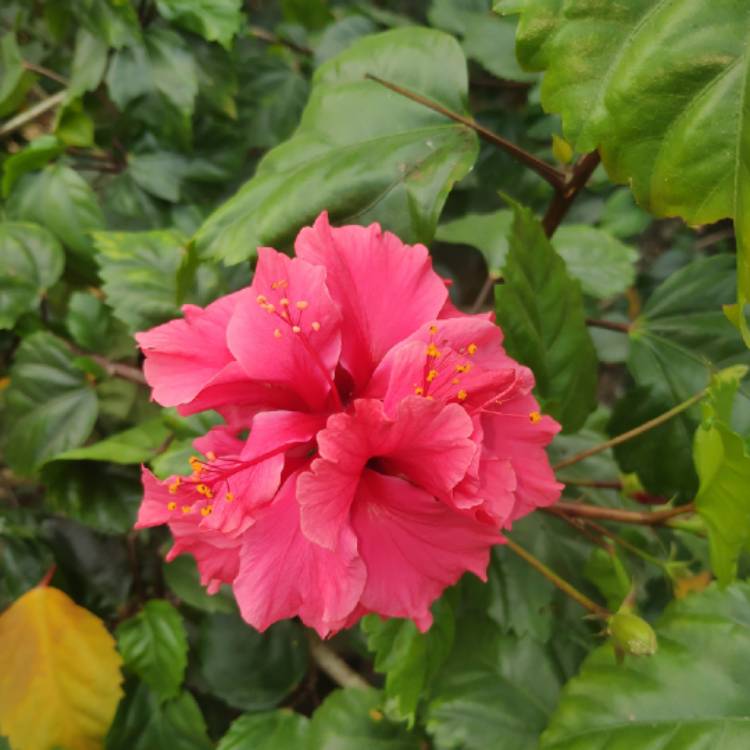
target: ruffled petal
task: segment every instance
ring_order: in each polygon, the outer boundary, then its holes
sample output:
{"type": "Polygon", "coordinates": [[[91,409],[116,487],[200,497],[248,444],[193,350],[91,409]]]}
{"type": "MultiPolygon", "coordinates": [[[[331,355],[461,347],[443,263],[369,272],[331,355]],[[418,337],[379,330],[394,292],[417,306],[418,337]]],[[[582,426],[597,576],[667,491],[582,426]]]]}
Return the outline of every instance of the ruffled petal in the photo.
{"type": "Polygon", "coordinates": [[[298,506],[295,497],[297,475],[293,475],[285,483],[273,503],[243,537],[240,569],[234,584],[234,592],[244,619],[261,631],[278,620],[298,616],[323,637],[340,628],[357,605],[365,580],[365,567],[357,553],[356,538],[350,530],[341,534],[339,544],[335,550],[324,549],[312,542],[301,532],[298,506]]]}
{"type": "Polygon", "coordinates": [[[446,587],[455,583],[468,570],[485,581],[491,546],[502,541],[496,530],[469,517],[452,510],[423,491],[401,479],[366,470],[361,479],[352,511],[352,523],[358,539],[360,553],[367,567],[367,581],[360,601],[365,608],[386,616],[411,618],[423,632],[432,622],[430,606],[446,587]]]}
{"type": "Polygon", "coordinates": [[[326,290],[326,270],[296,258],[292,259],[270,248],[259,248],[259,258],[251,291],[235,308],[228,329],[228,346],[250,379],[294,392],[312,411],[323,410],[330,394],[341,345],[339,312],[326,290]]]}
{"type": "Polygon", "coordinates": [[[352,376],[357,394],[364,387],[378,362],[393,345],[409,335],[425,322],[436,317],[447,299],[447,291],[443,282],[433,270],[428,251],[423,245],[408,246],[392,233],[382,231],[379,225],[332,228],[324,211],[312,227],[303,229],[296,238],[295,249],[298,257],[327,268],[327,286],[342,312],[342,363],[352,376]]]}

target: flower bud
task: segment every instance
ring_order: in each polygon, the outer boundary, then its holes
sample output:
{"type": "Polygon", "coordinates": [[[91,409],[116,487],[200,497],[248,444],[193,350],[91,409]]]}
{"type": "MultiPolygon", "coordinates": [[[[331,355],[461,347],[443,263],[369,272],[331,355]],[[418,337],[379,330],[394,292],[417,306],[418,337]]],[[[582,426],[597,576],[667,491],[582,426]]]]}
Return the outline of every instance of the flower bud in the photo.
{"type": "Polygon", "coordinates": [[[608,631],[614,642],[616,648],[630,655],[637,656],[651,656],[657,651],[657,639],[653,628],[644,620],[631,612],[621,609],[608,620],[608,631]]]}

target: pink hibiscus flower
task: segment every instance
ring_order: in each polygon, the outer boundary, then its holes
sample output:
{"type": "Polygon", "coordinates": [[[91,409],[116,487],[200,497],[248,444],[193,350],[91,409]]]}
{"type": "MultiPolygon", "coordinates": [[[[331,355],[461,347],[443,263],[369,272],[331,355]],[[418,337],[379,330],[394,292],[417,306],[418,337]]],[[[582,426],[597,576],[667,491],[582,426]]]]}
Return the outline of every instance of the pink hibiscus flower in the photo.
{"type": "Polygon", "coordinates": [[[226,421],[194,443],[203,458],[191,458],[192,474],[160,481],[143,469],[145,495],[136,526],[168,525],[176,541],[169,554],[192,553],[209,592],[231,583],[243,617],[260,631],[279,619],[298,616],[325,638],[369,612],[412,619],[422,631],[431,625],[430,605],[468,570],[484,580],[491,546],[503,541],[500,530],[535,508],[554,504],[560,493],[544,450],[560,426],[538,410],[530,371],[505,355],[501,330],[486,316],[461,314],[449,302],[445,284],[434,271],[425,246],[408,246],[376,225],[332,228],[325,213],[297,236],[295,258],[261,247],[252,286],[202,308],[184,306],[184,317],[137,335],[154,400],[188,414],[215,408],[226,421]]]}

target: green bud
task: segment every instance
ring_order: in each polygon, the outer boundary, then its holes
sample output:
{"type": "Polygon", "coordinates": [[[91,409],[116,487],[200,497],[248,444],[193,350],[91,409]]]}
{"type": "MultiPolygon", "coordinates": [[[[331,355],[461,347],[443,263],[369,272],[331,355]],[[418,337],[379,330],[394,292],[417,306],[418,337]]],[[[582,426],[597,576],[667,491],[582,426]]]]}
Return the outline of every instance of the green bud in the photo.
{"type": "Polygon", "coordinates": [[[657,651],[657,640],[655,632],[647,622],[631,612],[620,610],[609,619],[608,626],[608,631],[614,642],[616,647],[628,654],[635,656],[651,656],[657,651]]]}

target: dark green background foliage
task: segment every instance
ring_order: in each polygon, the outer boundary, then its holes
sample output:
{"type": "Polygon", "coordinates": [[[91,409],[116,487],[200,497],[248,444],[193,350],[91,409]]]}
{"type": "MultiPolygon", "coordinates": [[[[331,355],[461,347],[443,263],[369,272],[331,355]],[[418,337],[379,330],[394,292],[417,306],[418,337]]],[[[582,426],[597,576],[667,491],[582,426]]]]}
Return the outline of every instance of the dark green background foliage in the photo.
{"type": "Polygon", "coordinates": [[[56,565],[53,583],[107,622],[125,662],[125,693],[106,741],[108,750],[425,750],[689,750],[750,748],[750,601],[745,554],[750,544],[750,391],[743,379],[750,355],[737,328],[750,338],[742,307],[750,296],[750,124],[748,6],[738,1],[499,0],[494,11],[485,0],[3,0],[0,14],[0,609],[7,607],[56,565]],[[534,369],[542,407],[564,426],[549,453],[556,464],[663,414],[711,385],[709,393],[659,427],[560,470],[566,501],[580,500],[606,514],[649,512],[648,503],[695,504],[696,512],[663,525],[582,522],[575,512],[535,514],[513,526],[511,538],[602,606],[615,611],[625,599],[655,626],[657,655],[619,662],[597,622],[505,546],[494,550],[487,584],[467,577],[435,603],[433,629],[421,635],[411,622],[370,617],[328,645],[373,687],[339,686],[322,670],[303,626],[285,621],[259,635],[242,622],[229,591],[205,595],[190,557],[162,562],[169,543],[165,530],[131,531],[140,498],[139,464],[148,463],[159,476],[184,471],[192,440],[218,421],[210,414],[185,419],[150,402],[131,334],[177,316],[183,303],[202,304],[249,283],[258,244],[289,250],[296,232],[325,208],[335,223],[378,221],[407,241],[427,243],[457,305],[477,312],[494,304],[509,353],[534,369]],[[557,172],[558,187],[468,126],[366,77],[370,73],[496,132],[557,172]],[[580,159],[598,148],[602,164],[580,159]]]}

